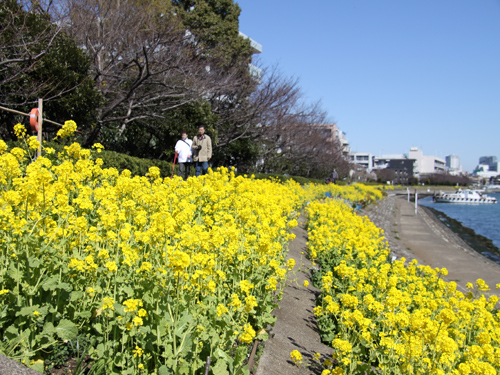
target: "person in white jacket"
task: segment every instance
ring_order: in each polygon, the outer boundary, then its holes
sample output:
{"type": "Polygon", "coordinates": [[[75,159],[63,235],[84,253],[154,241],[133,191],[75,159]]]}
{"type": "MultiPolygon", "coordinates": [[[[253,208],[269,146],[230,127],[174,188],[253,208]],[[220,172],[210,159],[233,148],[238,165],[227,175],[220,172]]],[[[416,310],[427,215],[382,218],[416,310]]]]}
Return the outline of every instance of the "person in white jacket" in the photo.
{"type": "Polygon", "coordinates": [[[192,149],[191,151],[192,141],[188,137],[187,132],[183,130],[181,133],[181,139],[177,141],[175,147],[175,151],[178,155],[179,172],[179,176],[184,178],[185,181],[189,176],[190,172],[190,168],[192,161],[192,149]]]}

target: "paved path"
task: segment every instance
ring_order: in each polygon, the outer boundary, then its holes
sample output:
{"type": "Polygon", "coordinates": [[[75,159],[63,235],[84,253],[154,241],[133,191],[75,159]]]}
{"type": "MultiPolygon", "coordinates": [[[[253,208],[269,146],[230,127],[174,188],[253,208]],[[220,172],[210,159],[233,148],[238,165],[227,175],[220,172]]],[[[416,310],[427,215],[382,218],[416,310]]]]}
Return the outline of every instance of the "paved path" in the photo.
{"type": "Polygon", "coordinates": [[[312,264],[305,258],[306,249],[307,232],[304,228],[304,221],[301,217],[299,224],[293,231],[297,237],[291,242],[287,258],[292,258],[296,260],[296,265],[294,271],[297,271],[296,275],[291,277],[286,288],[282,299],[279,304],[280,308],[274,311],[277,319],[271,333],[272,337],[266,342],[264,352],[260,359],[257,375],[288,375],[311,374],[321,374],[321,369],[317,367],[298,367],[291,362],[290,353],[294,350],[298,350],[302,355],[305,363],[314,363],[312,356],[316,353],[321,353],[324,357],[331,356],[332,349],[321,343],[315,317],[312,310],[315,306],[315,299],[320,291],[312,286],[309,270],[312,264]],[[304,280],[310,281],[308,287],[303,286],[304,280]]]}

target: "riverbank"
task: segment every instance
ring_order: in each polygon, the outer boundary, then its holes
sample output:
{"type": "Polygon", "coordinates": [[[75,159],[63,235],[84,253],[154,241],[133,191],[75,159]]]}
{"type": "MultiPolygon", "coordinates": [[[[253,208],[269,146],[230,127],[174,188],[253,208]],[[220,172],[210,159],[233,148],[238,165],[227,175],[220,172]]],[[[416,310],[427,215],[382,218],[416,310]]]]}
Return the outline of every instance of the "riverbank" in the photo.
{"type": "MultiPolygon", "coordinates": [[[[492,289],[490,293],[499,295],[494,287],[500,283],[500,266],[491,260],[480,254],[488,246],[488,241],[477,234],[473,235],[455,220],[439,215],[437,211],[425,207],[419,206],[416,214],[414,204],[409,202],[403,197],[398,197],[394,194],[390,194],[383,200],[366,208],[363,213],[376,225],[384,231],[384,235],[390,246],[393,256],[400,258],[405,257],[408,261],[415,259],[421,264],[429,265],[433,268],[446,268],[449,273],[446,280],[457,282],[459,288],[465,291],[467,282],[474,282],[479,278],[483,279],[492,289]]],[[[492,251],[491,245],[487,250],[492,251]]]]}
{"type": "Polygon", "coordinates": [[[433,208],[420,206],[422,208],[431,214],[431,217],[434,217],[456,234],[469,246],[477,252],[481,254],[485,253],[493,254],[500,257],[500,249],[494,245],[493,241],[490,239],[477,233],[472,229],[462,225],[459,221],[448,216],[443,212],[433,208]]]}

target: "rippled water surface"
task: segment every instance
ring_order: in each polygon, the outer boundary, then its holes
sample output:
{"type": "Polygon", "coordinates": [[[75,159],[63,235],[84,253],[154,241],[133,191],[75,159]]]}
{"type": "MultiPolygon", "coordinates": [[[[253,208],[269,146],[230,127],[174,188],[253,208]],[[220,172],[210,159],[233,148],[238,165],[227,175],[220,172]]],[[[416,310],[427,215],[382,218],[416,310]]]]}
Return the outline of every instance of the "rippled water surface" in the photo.
{"type": "Polygon", "coordinates": [[[418,201],[419,204],[431,207],[444,213],[448,216],[461,222],[463,225],[472,229],[478,234],[482,235],[492,240],[495,245],[500,249],[500,193],[487,194],[492,197],[496,197],[499,203],[495,204],[486,204],[482,205],[466,204],[434,203],[431,196],[418,201]]]}

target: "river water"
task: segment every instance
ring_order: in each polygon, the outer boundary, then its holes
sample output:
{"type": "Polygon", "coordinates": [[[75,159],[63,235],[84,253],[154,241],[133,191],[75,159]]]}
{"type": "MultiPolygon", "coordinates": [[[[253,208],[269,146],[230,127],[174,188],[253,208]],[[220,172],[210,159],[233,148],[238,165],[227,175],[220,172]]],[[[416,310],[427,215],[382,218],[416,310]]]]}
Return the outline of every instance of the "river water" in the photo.
{"type": "Polygon", "coordinates": [[[487,196],[496,197],[499,203],[495,204],[482,204],[484,205],[464,204],[436,203],[432,201],[432,196],[419,200],[419,204],[433,208],[442,212],[453,219],[458,220],[461,224],[474,230],[478,234],[482,235],[492,240],[495,246],[500,247],[500,193],[491,193],[487,196]]]}

